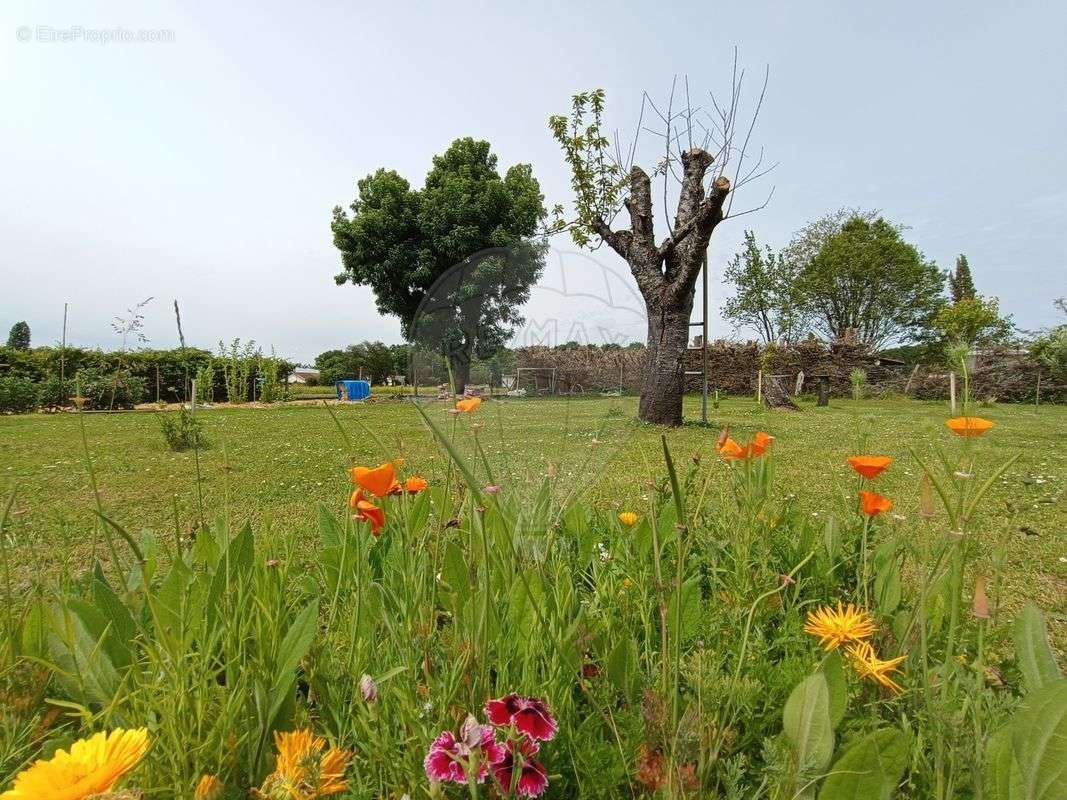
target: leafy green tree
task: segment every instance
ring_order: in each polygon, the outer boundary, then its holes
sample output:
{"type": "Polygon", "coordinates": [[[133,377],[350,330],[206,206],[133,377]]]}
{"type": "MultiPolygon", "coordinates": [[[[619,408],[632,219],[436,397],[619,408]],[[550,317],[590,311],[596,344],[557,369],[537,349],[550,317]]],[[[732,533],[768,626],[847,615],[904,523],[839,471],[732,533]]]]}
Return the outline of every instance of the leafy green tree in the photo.
{"type": "Polygon", "coordinates": [[[965,255],[961,254],[957,258],[955,267],[949,277],[950,296],[954,304],[965,300],[976,298],[976,291],[968,261],[965,255]]]}
{"type": "Polygon", "coordinates": [[[26,321],[19,321],[14,324],[10,330],[9,336],[7,342],[7,347],[18,350],[26,350],[30,349],[31,337],[30,327],[26,321]]]}
{"type": "Polygon", "coordinates": [[[965,345],[969,348],[1001,343],[1009,339],[1015,330],[1009,317],[1003,317],[1000,312],[998,298],[986,298],[977,295],[963,298],[951,304],[944,305],[933,318],[933,327],[940,335],[940,339],[947,344],[965,345]]]}
{"type": "Polygon", "coordinates": [[[811,259],[798,265],[798,290],[803,303],[811,312],[815,328],[830,339],[840,339],[854,330],[859,341],[875,349],[892,342],[904,342],[921,337],[943,304],[944,274],[901,236],[900,228],[879,217],[872,219],[859,214],[843,222],[839,231],[830,235],[811,259]]]}
{"type": "Polygon", "coordinates": [[[723,304],[723,316],[736,326],[754,329],[765,343],[770,344],[780,341],[790,345],[806,333],[809,321],[809,314],[800,301],[796,290],[797,272],[793,262],[766,246],[761,250],[752,231],[746,231],[744,248],[732,259],[722,276],[735,285],[735,294],[723,304]]]}
{"type": "Polygon", "coordinates": [[[406,339],[423,338],[423,344],[432,344],[449,358],[457,391],[464,389],[472,358],[487,356],[504,343],[522,320],[519,310],[543,269],[544,244],[534,239],[546,214],[538,182],[528,164],[512,165],[502,177],[488,142],[465,138],[455,140],[445,153],[435,157],[422,189],[415,189],[395,171],[382,169],[358,181],[358,195],[347,214],[340,206],[333,209],[333,242],[341,253],[344,271],[336,277],[337,282],[371,286],[379,313],[399,316],[406,339]],[[433,309],[428,313],[424,303],[432,290],[433,309]]]}

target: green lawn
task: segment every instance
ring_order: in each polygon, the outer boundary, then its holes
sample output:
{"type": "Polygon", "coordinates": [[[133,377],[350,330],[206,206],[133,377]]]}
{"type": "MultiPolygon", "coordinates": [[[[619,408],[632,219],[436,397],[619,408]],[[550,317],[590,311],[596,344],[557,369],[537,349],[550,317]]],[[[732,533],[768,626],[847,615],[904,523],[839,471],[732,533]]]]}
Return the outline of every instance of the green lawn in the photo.
{"type": "MultiPolygon", "coordinates": [[[[212,445],[200,456],[202,503],[212,516],[227,504],[232,514],[298,537],[312,534],[317,503],[342,504],[349,486],[343,471],[351,451],[360,461],[376,463],[399,452],[431,481],[442,480],[445,460],[410,402],[386,398],[376,403],[335,407],[350,444],[346,443],[327,409],[313,405],[199,411],[212,445]]],[[[908,452],[909,445],[933,460],[935,443],[956,449],[960,442],[944,428],[945,405],[910,401],[836,401],[827,409],[806,406],[801,414],[760,410],[750,399],[728,399],[712,415],[710,429],[694,423],[666,433],[676,460],[698,455],[720,485],[725,485],[726,469],[712,449],[720,426],[727,423],[739,440],[762,428],[778,438],[773,447],[779,495],[794,494],[812,514],[822,516],[846,506],[856,487],[844,457],[861,449],[860,437],[868,432],[867,452],[893,455],[898,461],[879,480],[879,490],[894,499],[901,524],[918,526],[919,468],[908,452]]],[[[494,478],[507,491],[522,492],[535,483],[532,476],[554,469],[561,494],[585,493],[598,507],[642,510],[652,481],[664,477],[658,429],[637,424],[635,398],[506,400],[488,402],[472,416],[448,417],[445,404],[427,404],[431,416],[445,427],[455,426],[458,446],[473,457],[472,422],[485,425],[478,433],[494,478]]],[[[1067,601],[1067,511],[1067,407],[1001,406],[979,411],[998,425],[977,443],[980,473],[988,475],[998,463],[1020,451],[1023,456],[991,490],[980,536],[1007,542],[1009,603],[1034,599],[1051,614],[1056,639],[1062,643],[1067,601]]],[[[15,558],[17,580],[25,586],[33,575],[62,568],[78,571],[87,564],[93,539],[93,499],[77,414],[0,417],[0,463],[5,491],[16,491],[7,539],[15,558]]],[[[167,451],[154,413],[84,414],[85,433],[105,513],[130,530],[190,531],[199,511],[195,454],[167,451]]],[[[699,397],[686,398],[687,418],[699,418],[699,397]]]]}

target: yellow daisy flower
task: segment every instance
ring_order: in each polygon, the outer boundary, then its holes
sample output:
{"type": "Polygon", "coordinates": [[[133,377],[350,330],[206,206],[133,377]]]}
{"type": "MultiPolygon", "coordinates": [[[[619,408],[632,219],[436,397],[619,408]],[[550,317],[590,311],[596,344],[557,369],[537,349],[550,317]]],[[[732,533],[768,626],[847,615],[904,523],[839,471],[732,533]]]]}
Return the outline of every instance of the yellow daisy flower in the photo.
{"type": "Polygon", "coordinates": [[[147,751],[149,744],[148,731],[144,728],[132,730],[116,729],[110,733],[100,732],[88,738],[76,741],[68,751],[59,749],[50,760],[40,760],[16,776],[12,788],[0,796],[0,800],[79,800],[110,791],[119,779],[135,767],[147,751]]]}
{"type": "Polygon", "coordinates": [[[860,642],[849,647],[848,653],[851,658],[853,666],[861,677],[877,682],[894,693],[899,694],[903,692],[903,688],[891,679],[890,675],[899,672],[899,664],[905,660],[907,656],[900,656],[894,659],[884,660],[880,659],[869,642],[860,642]]]}
{"type": "Polygon", "coordinates": [[[844,607],[839,600],[836,608],[824,606],[808,614],[804,630],[808,633],[819,638],[820,643],[826,651],[831,651],[848,642],[861,641],[871,636],[875,629],[874,621],[868,612],[855,606],[851,603],[844,607]]]}
{"type": "Polygon", "coordinates": [[[621,523],[626,526],[632,526],[637,523],[639,518],[637,514],[629,511],[628,511],[618,513],[618,518],[621,523]]]}

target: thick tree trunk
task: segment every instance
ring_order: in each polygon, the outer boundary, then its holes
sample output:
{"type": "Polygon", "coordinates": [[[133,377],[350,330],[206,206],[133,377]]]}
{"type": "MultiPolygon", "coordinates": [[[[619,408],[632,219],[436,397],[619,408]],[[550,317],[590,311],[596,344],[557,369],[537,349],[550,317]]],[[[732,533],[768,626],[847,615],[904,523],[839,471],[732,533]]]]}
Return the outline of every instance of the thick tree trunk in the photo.
{"type": "Polygon", "coordinates": [[[644,377],[639,409],[639,418],[645,422],[673,426],[682,425],[682,402],[685,386],[686,353],[689,330],[689,318],[692,306],[691,296],[688,303],[671,309],[648,307],[648,334],[644,377]]]}
{"type": "Polygon", "coordinates": [[[454,390],[457,395],[463,395],[470,377],[470,365],[471,361],[470,357],[461,352],[450,355],[449,359],[451,370],[451,377],[454,386],[454,390]]]}
{"type": "Polygon", "coordinates": [[[789,395],[785,388],[781,384],[777,377],[769,375],[763,377],[762,397],[770,408],[790,410],[799,410],[799,408],[789,395]]]}

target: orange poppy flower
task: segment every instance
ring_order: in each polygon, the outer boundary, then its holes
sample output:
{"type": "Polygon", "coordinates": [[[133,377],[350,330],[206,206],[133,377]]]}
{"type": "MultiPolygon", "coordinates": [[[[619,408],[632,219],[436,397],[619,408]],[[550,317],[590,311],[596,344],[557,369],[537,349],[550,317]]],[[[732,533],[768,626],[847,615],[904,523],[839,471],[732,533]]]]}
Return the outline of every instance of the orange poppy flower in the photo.
{"type": "Polygon", "coordinates": [[[422,476],[415,475],[406,479],[404,486],[405,490],[410,494],[416,494],[428,488],[429,484],[422,476]]]}
{"type": "Polygon", "coordinates": [[[764,455],[770,444],[774,441],[774,437],[761,431],[756,433],[751,442],[745,446],[741,446],[732,437],[727,437],[717,445],[717,450],[722,457],[728,460],[745,460],[764,455]]]}
{"type": "Polygon", "coordinates": [[[874,479],[892,463],[893,458],[886,456],[850,456],[847,460],[854,470],[866,479],[874,479]]]}
{"type": "Polygon", "coordinates": [[[472,412],[480,406],[482,402],[481,397],[471,397],[456,402],[455,407],[458,410],[464,412],[472,412]]]}
{"type": "Polygon", "coordinates": [[[891,500],[875,492],[869,491],[860,491],[861,504],[861,508],[864,514],[873,517],[881,513],[888,511],[892,508],[893,504],[891,500]]]}
{"type": "Polygon", "coordinates": [[[992,421],[979,417],[960,416],[947,420],[945,424],[951,431],[957,435],[970,438],[981,436],[995,425],[992,421]]]}
{"type": "Polygon", "coordinates": [[[351,467],[350,474],[352,482],[378,497],[383,497],[391,492],[396,481],[394,464],[386,462],[375,468],[370,468],[362,466],[351,467]]]}
{"type": "Polygon", "coordinates": [[[369,522],[372,534],[378,536],[379,532],[385,521],[385,515],[384,510],[365,499],[362,489],[357,489],[352,493],[349,503],[350,508],[357,510],[352,519],[369,522]]]}

